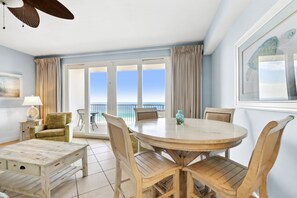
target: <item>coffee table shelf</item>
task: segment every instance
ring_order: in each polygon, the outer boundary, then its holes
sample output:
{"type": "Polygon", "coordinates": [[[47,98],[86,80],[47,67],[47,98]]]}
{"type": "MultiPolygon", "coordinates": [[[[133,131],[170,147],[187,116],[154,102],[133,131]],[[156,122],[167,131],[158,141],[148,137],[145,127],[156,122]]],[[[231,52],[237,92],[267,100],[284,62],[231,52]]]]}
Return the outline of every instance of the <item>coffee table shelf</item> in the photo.
{"type": "MultiPolygon", "coordinates": [[[[7,171],[0,174],[0,185],[2,189],[5,189],[9,191],[13,191],[18,193],[27,195],[35,197],[40,197],[42,196],[41,181],[40,177],[25,175],[12,172],[8,171],[7,171]]],[[[60,171],[50,176],[50,184],[51,190],[60,184],[80,170],[82,170],[83,169],[79,166],[71,166],[61,171],[60,171]]]]}
{"type": "Polygon", "coordinates": [[[34,197],[51,198],[51,190],[56,187],[78,171],[82,170],[84,176],[88,176],[87,149],[88,144],[78,144],[40,140],[31,140],[25,141],[12,145],[4,147],[0,149],[0,188],[10,191],[34,197]],[[82,165],[80,166],[71,165],[79,159],[82,159],[82,165]]]}

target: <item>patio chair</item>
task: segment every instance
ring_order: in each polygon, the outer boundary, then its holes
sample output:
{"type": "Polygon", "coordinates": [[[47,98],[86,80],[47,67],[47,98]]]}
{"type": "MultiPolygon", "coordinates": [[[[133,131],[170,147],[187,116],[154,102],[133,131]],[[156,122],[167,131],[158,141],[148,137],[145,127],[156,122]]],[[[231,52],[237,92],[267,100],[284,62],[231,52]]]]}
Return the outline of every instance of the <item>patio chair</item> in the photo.
{"type": "Polygon", "coordinates": [[[116,158],[116,173],[115,192],[114,197],[118,198],[120,193],[125,197],[123,190],[120,186],[127,181],[131,181],[134,187],[134,198],[141,198],[143,195],[143,191],[151,187],[153,187],[161,193],[163,197],[169,197],[173,195],[178,198],[180,193],[179,188],[179,176],[181,167],[155,152],[151,151],[141,152],[134,155],[132,149],[132,145],[129,133],[128,128],[123,119],[118,117],[103,113],[102,115],[104,116],[107,122],[108,127],[108,131],[113,152],[116,158]],[[155,185],[155,184],[169,176],[173,176],[173,188],[168,191],[164,191],[155,185]],[[129,180],[122,180],[122,169],[129,175],[129,180]]]}
{"type": "MultiPolygon", "coordinates": [[[[85,109],[77,109],[77,112],[79,116],[79,118],[77,126],[79,127],[81,124],[80,131],[81,131],[85,123],[84,115],[85,113],[85,109]]],[[[91,112],[90,115],[90,122],[92,129],[92,131],[94,131],[94,127],[95,125],[97,129],[98,128],[98,124],[97,126],[95,119],[96,114],[98,114],[98,112],[91,112]]]]}
{"type": "Polygon", "coordinates": [[[216,196],[224,198],[245,198],[252,197],[252,195],[259,187],[260,197],[264,198],[268,197],[266,186],[267,180],[267,176],[274,164],[276,160],[280,146],[281,139],[284,129],[288,122],[294,119],[292,115],[282,120],[269,122],[264,128],[259,137],[249,162],[249,166],[247,167],[229,159],[219,156],[210,157],[182,169],[187,172],[187,198],[200,197],[194,190],[194,179],[208,186],[212,191],[207,196],[216,196]]]}
{"type": "MultiPolygon", "coordinates": [[[[204,119],[210,120],[214,120],[219,121],[231,123],[233,122],[233,118],[235,110],[236,109],[230,108],[212,108],[206,107],[204,113],[204,119]]],[[[201,154],[201,158],[202,160],[202,156],[211,156],[216,155],[220,153],[225,152],[225,157],[228,158],[230,157],[230,150],[228,149],[220,151],[214,151],[206,153],[201,154]]]]}
{"type": "MultiPolygon", "coordinates": [[[[158,119],[158,113],[157,108],[134,108],[135,114],[136,122],[141,120],[152,119],[158,119]]],[[[131,136],[132,141],[137,141],[137,152],[140,152],[142,147],[143,148],[150,150],[154,150],[154,148],[148,144],[145,143],[138,140],[133,136],[132,138],[131,136]]]]}

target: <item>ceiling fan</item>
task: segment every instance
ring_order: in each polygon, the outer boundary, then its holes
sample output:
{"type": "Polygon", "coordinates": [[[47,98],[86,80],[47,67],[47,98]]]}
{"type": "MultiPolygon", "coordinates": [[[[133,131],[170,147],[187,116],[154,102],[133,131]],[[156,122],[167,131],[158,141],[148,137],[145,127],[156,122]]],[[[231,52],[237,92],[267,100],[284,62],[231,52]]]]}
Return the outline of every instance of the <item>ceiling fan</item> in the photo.
{"type": "Polygon", "coordinates": [[[0,0],[2,4],[7,6],[8,10],[16,17],[21,21],[29,26],[35,28],[39,26],[40,20],[37,10],[37,9],[46,13],[53,16],[60,18],[67,19],[71,20],[74,19],[74,15],[62,4],[59,1],[55,0],[0,0]]]}

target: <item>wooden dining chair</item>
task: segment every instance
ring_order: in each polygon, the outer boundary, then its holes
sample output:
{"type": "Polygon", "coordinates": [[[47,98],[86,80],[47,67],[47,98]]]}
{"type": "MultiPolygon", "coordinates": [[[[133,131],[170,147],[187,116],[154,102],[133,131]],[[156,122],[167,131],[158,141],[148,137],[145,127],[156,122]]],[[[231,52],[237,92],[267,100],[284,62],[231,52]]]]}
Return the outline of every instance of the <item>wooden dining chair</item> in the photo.
{"type": "Polygon", "coordinates": [[[158,117],[158,113],[157,108],[134,108],[136,120],[137,121],[149,119],[157,119],[158,117]]]}
{"type": "MultiPolygon", "coordinates": [[[[211,120],[220,121],[224,122],[231,123],[233,122],[233,118],[235,110],[234,108],[214,108],[206,107],[204,113],[204,119],[211,120]]],[[[202,160],[202,156],[211,156],[216,155],[220,153],[225,152],[225,157],[228,158],[230,157],[230,151],[229,149],[225,149],[227,150],[215,151],[204,153],[200,156],[202,160]]]]}
{"type": "Polygon", "coordinates": [[[179,176],[181,167],[155,152],[153,151],[149,151],[133,154],[132,146],[129,134],[128,128],[123,119],[118,117],[103,113],[102,115],[104,116],[107,122],[108,127],[108,131],[113,152],[116,158],[116,173],[115,192],[114,197],[118,198],[120,193],[125,197],[121,185],[128,180],[122,180],[122,170],[125,170],[135,187],[134,192],[134,198],[141,198],[144,190],[150,187],[154,187],[163,195],[159,197],[168,197],[173,195],[174,197],[178,198],[180,193],[179,186],[179,176]],[[161,189],[155,185],[160,181],[170,176],[173,176],[173,188],[165,192],[161,189]]]}
{"type": "Polygon", "coordinates": [[[184,168],[183,171],[187,171],[187,198],[199,197],[194,191],[193,179],[195,179],[209,187],[212,191],[211,192],[223,198],[245,198],[252,197],[252,194],[259,188],[261,198],[267,198],[268,196],[266,186],[267,180],[267,176],[274,164],[276,160],[280,146],[281,139],[284,129],[288,122],[294,119],[293,115],[282,120],[269,122],[264,128],[259,137],[251,157],[248,168],[232,160],[219,156],[210,157],[184,168]]]}
{"type": "MultiPolygon", "coordinates": [[[[158,113],[157,108],[134,108],[135,114],[136,122],[139,121],[149,119],[158,119],[158,113]]],[[[137,141],[137,152],[140,152],[142,149],[143,148],[150,150],[154,150],[154,148],[148,144],[145,143],[138,140],[133,136],[132,139],[132,141],[137,141]]]]}
{"type": "Polygon", "coordinates": [[[234,114],[235,110],[234,108],[214,108],[206,107],[204,113],[204,119],[211,120],[221,121],[229,123],[232,123],[233,121],[234,114]]]}

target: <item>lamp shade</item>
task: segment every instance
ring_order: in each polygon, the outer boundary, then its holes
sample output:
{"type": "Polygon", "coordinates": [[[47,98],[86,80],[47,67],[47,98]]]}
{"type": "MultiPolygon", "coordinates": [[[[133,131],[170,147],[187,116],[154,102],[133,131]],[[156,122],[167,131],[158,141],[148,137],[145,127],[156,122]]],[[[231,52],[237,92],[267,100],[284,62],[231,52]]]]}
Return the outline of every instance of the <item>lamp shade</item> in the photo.
{"type": "Polygon", "coordinates": [[[42,105],[42,103],[39,96],[26,96],[22,105],[25,106],[33,106],[42,105]]]}

